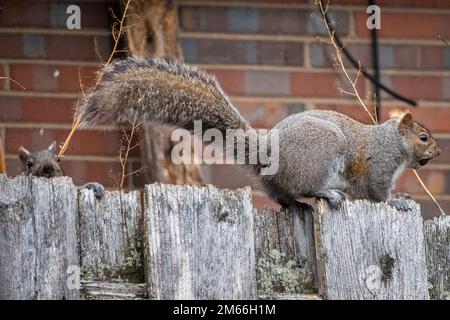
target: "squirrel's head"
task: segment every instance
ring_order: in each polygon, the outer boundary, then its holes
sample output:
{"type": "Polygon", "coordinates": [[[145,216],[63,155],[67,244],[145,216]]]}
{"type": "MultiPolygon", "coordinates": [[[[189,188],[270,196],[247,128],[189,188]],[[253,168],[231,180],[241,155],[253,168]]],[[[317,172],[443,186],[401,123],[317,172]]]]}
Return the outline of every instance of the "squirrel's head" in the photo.
{"type": "Polygon", "coordinates": [[[41,151],[34,152],[30,152],[22,146],[19,149],[19,158],[23,165],[23,171],[28,175],[33,175],[41,177],[45,177],[49,178],[57,176],[62,176],[63,172],[60,163],[60,158],[57,153],[56,146],[56,142],[53,142],[48,148],[41,151]]]}
{"type": "Polygon", "coordinates": [[[440,154],[440,150],[430,131],[422,125],[413,120],[411,113],[407,111],[396,111],[391,113],[391,117],[395,119],[397,125],[398,131],[404,142],[405,147],[407,148],[412,157],[408,166],[410,168],[416,169],[427,164],[428,161],[436,157],[440,154]]]}

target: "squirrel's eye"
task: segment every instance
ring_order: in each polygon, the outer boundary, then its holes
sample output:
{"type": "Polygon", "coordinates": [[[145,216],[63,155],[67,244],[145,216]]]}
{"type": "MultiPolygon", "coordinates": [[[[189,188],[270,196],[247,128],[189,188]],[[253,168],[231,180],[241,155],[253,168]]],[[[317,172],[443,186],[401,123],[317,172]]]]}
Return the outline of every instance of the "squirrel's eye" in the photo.
{"type": "Polygon", "coordinates": [[[34,162],[33,159],[28,159],[27,161],[27,165],[30,169],[32,167],[34,162]]]}
{"type": "Polygon", "coordinates": [[[429,139],[427,134],[423,133],[419,135],[419,139],[424,142],[427,142],[428,140],[429,139]]]}

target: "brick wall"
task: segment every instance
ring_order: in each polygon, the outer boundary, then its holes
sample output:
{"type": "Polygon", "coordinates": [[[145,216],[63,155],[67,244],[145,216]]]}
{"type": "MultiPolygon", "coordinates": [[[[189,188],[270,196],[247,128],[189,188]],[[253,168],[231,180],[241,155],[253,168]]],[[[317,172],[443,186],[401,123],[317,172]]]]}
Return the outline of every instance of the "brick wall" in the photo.
{"type": "MultiPolygon", "coordinates": [[[[178,0],[181,34],[181,42],[187,62],[198,65],[216,75],[223,87],[243,114],[256,127],[270,127],[286,116],[308,109],[333,109],[368,123],[368,118],[353,98],[338,93],[336,79],[345,87],[345,82],[341,74],[335,70],[330,56],[331,48],[318,41],[316,37],[325,34],[322,24],[311,15],[315,8],[309,0],[212,1],[178,0]]],[[[10,174],[17,173],[16,149],[22,144],[32,149],[42,148],[54,140],[63,142],[71,122],[72,107],[79,95],[79,73],[86,86],[91,85],[99,59],[96,50],[104,60],[111,49],[109,1],[73,1],[82,7],[82,31],[65,30],[65,9],[68,4],[63,1],[2,1],[0,15],[0,75],[6,75],[20,82],[27,90],[7,81],[0,81],[0,134],[5,135],[7,157],[10,174]]],[[[382,28],[380,32],[380,54],[383,82],[400,93],[419,102],[419,107],[412,110],[418,120],[432,130],[443,150],[441,157],[420,170],[421,176],[446,210],[450,213],[450,48],[437,38],[439,35],[450,39],[450,1],[434,0],[377,0],[382,9],[382,28]]],[[[113,184],[111,177],[119,171],[117,156],[120,132],[112,130],[77,131],[64,162],[66,173],[74,178],[76,183],[97,180],[108,186],[113,184]]],[[[365,26],[365,0],[335,0],[330,13],[342,38],[351,40],[347,47],[365,67],[371,68],[370,37],[365,26]]],[[[216,165],[203,167],[207,182],[226,187],[240,187],[253,184],[250,178],[232,166],[216,165]]],[[[398,189],[412,194],[422,204],[425,217],[435,215],[436,211],[409,171],[398,182],[398,189]]],[[[383,94],[383,119],[394,108],[406,106],[383,94]]],[[[272,205],[255,186],[255,202],[257,206],[272,205]]],[[[367,94],[373,89],[367,80],[362,79],[358,83],[360,93],[367,94]]],[[[129,166],[139,167],[139,155],[135,152],[129,166]]],[[[130,180],[129,187],[135,187],[139,182],[130,180]]]]}

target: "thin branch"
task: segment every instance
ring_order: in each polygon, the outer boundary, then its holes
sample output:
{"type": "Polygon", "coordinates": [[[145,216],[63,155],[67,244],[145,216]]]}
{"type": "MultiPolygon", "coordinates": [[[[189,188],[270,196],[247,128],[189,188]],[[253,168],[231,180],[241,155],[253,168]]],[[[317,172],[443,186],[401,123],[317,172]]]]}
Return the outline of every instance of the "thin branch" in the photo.
{"type": "MultiPolygon", "coordinates": [[[[324,23],[326,27],[331,42],[335,49],[336,53],[336,59],[340,68],[351,85],[354,92],[354,96],[356,96],[361,105],[365,110],[374,124],[378,124],[378,119],[374,118],[362,99],[359,94],[356,87],[356,80],[353,82],[347,71],[341,55],[341,51],[344,48],[338,44],[335,37],[334,30],[331,29],[330,24],[326,16],[326,13],[328,9],[328,3],[325,9],[321,0],[316,0],[316,4],[319,8],[322,14],[324,23]]],[[[445,213],[433,195],[426,186],[416,170],[414,168],[413,171],[417,180],[421,186],[425,191],[434,203],[442,215],[445,215],[445,213]]],[[[365,72],[360,67],[358,72],[365,72]]],[[[439,36],[440,39],[447,43],[444,39],[439,36]]],[[[341,89],[339,89],[343,92],[347,92],[341,89]]]]}
{"type": "MultiPolygon", "coordinates": [[[[118,33],[118,37],[115,36],[115,26],[118,23],[114,23],[112,29],[112,33],[114,40],[114,45],[111,53],[105,65],[110,64],[114,56],[117,51],[118,43],[119,45],[120,36],[123,32],[124,23],[131,0],[128,0],[125,6],[123,14],[121,19],[119,20],[112,10],[110,9],[113,19],[120,21],[118,33]]],[[[63,145],[63,146],[59,152],[59,157],[63,157],[64,154],[67,149],[74,134],[80,123],[81,119],[81,115],[79,115],[74,118],[70,132],[63,145]]],[[[101,82],[103,74],[100,74],[95,84],[94,88],[101,82]]],[[[78,103],[76,109],[78,111],[78,103]]]]}
{"type": "Polygon", "coordinates": [[[3,79],[11,81],[21,87],[22,90],[26,90],[26,89],[22,84],[15,80],[11,78],[7,77],[0,77],[0,79],[3,79]]]}
{"type": "Polygon", "coordinates": [[[438,38],[442,41],[448,46],[450,46],[450,44],[446,39],[439,35],[438,38]]]}
{"type": "Polygon", "coordinates": [[[125,178],[134,173],[128,173],[127,175],[126,168],[126,167],[129,155],[131,150],[138,145],[140,145],[140,143],[136,144],[132,146],[132,143],[134,135],[139,129],[142,124],[142,122],[137,122],[137,119],[130,124],[132,125],[130,134],[128,135],[125,130],[124,128],[123,131],[123,137],[126,141],[126,146],[121,146],[119,154],[119,159],[121,167],[121,174],[119,186],[122,190],[125,179],[125,178]]]}
{"type": "Polygon", "coordinates": [[[365,104],[358,91],[354,82],[347,71],[341,54],[335,38],[334,32],[331,28],[329,24],[325,19],[325,15],[328,8],[324,8],[321,0],[318,0],[317,3],[323,16],[327,32],[332,44],[336,50],[336,57],[339,66],[345,77],[346,77],[354,92],[354,95],[368,114],[371,120],[376,124],[376,121],[365,104]]]}

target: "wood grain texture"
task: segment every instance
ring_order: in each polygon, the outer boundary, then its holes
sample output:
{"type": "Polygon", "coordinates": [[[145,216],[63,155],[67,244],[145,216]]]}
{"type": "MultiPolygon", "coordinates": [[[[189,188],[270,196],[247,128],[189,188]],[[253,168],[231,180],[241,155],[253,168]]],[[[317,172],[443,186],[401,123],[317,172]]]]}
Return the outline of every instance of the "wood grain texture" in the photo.
{"type": "Polygon", "coordinates": [[[450,300],[450,216],[442,216],[425,222],[424,228],[426,244],[426,252],[428,271],[428,279],[430,286],[430,297],[433,299],[443,299],[450,300]]]}
{"type": "Polygon", "coordinates": [[[84,278],[90,280],[112,280],[120,278],[127,281],[136,280],[143,281],[143,267],[141,259],[142,242],[141,217],[141,198],[139,190],[127,193],[118,191],[106,192],[101,201],[95,198],[92,190],[79,189],[79,211],[80,223],[79,234],[81,263],[84,278]],[[142,276],[138,279],[129,279],[138,276],[139,271],[142,276]]]}
{"type": "Polygon", "coordinates": [[[318,270],[322,295],[328,299],[428,299],[427,278],[422,218],[417,203],[410,212],[400,212],[386,203],[372,203],[365,201],[346,202],[340,210],[330,210],[324,201],[319,201],[318,206],[316,233],[316,240],[318,264],[318,270]]]}
{"type": "Polygon", "coordinates": [[[154,299],[256,299],[255,262],[253,224],[253,215],[250,188],[235,191],[221,190],[211,186],[201,187],[152,184],[145,187],[145,217],[149,248],[147,273],[149,286],[149,296],[154,299]]]}
{"type": "Polygon", "coordinates": [[[267,208],[255,216],[255,242],[256,264],[258,292],[262,295],[266,296],[284,294],[297,294],[306,292],[310,293],[315,291],[315,248],[313,238],[313,225],[312,212],[305,213],[303,209],[299,206],[282,209],[280,213],[267,208]],[[305,218],[305,214],[309,214],[310,218],[305,218]]]}
{"type": "Polygon", "coordinates": [[[81,286],[81,295],[82,299],[87,300],[143,300],[147,298],[148,291],[147,288],[147,284],[143,283],[139,284],[127,283],[101,282],[82,281],[81,286]]]}
{"type": "Polygon", "coordinates": [[[76,234],[77,216],[77,198],[76,189],[73,185],[71,179],[66,177],[50,179],[20,176],[9,180],[4,174],[0,177],[0,299],[79,299],[79,289],[69,289],[67,283],[69,274],[67,272],[69,266],[78,266],[79,262],[76,234]]]}

